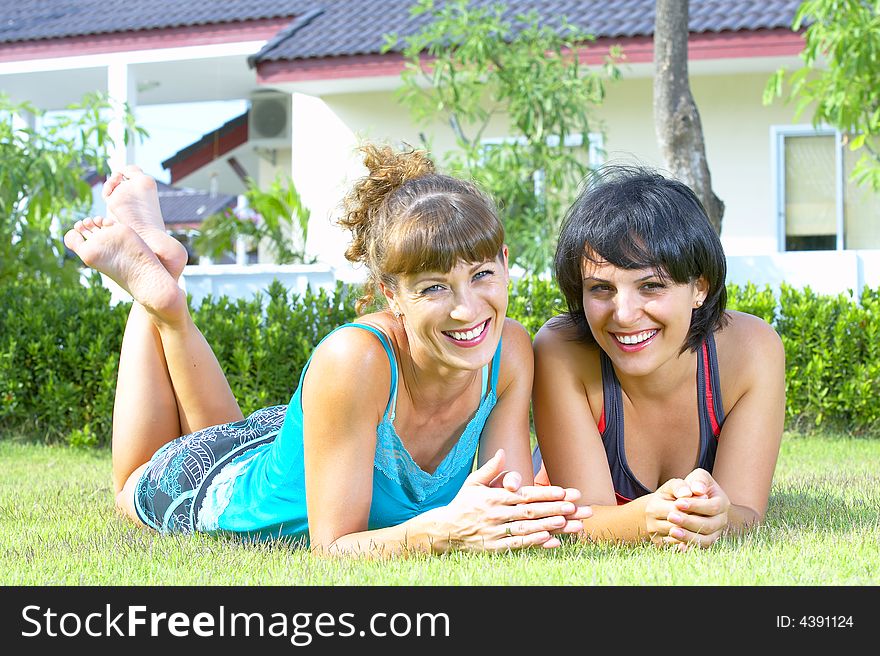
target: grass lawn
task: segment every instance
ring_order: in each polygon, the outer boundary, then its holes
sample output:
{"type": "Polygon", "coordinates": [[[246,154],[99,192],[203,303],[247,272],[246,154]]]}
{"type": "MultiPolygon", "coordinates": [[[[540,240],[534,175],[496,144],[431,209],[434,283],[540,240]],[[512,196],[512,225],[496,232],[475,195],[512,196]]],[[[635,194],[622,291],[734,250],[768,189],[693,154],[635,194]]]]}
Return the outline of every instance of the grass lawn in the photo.
{"type": "Polygon", "coordinates": [[[109,451],[50,447],[0,439],[0,585],[496,585],[880,585],[880,440],[857,439],[830,435],[807,437],[785,434],[765,525],[745,536],[725,538],[710,549],[683,553],[659,550],[647,544],[635,546],[565,544],[555,551],[527,551],[501,555],[456,553],[440,557],[416,556],[375,563],[323,559],[283,545],[251,544],[203,536],[164,536],[136,527],[116,516],[112,506],[109,451]]]}

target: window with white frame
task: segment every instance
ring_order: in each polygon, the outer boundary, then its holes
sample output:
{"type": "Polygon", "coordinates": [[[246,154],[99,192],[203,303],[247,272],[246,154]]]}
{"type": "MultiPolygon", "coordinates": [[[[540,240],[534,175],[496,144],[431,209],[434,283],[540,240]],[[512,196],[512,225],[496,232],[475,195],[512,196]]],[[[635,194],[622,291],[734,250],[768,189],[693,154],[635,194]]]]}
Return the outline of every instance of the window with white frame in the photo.
{"type": "Polygon", "coordinates": [[[809,126],[773,127],[773,138],[776,181],[777,213],[779,220],[780,251],[814,250],[880,249],[880,195],[868,186],[858,186],[849,179],[859,154],[848,150],[840,132],[832,128],[813,128],[809,126]]]}

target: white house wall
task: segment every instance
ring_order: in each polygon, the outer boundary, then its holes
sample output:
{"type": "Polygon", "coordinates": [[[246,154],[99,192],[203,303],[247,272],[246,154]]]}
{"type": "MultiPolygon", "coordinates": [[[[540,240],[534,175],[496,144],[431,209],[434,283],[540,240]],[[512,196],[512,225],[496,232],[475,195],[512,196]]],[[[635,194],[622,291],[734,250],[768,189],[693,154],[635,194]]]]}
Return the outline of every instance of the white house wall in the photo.
{"type": "MultiPolygon", "coordinates": [[[[779,253],[773,182],[773,167],[770,128],[774,125],[794,125],[794,107],[779,100],[767,107],[761,101],[769,72],[756,73],[691,75],[691,87],[701,115],[714,190],[726,204],[721,238],[730,261],[731,281],[776,284],[782,280],[830,292],[867,284],[880,286],[880,267],[877,251],[849,252],[779,253]],[[827,273],[832,262],[834,274],[827,273]]],[[[442,153],[455,146],[453,136],[447,125],[416,126],[407,109],[398,102],[391,91],[382,90],[359,93],[336,93],[320,98],[294,93],[293,177],[313,212],[309,240],[310,251],[326,262],[350,272],[342,255],[348,236],[333,225],[342,196],[353,180],[364,173],[354,149],[360,140],[420,145],[422,132],[430,138],[438,164],[443,162],[442,153]]],[[[607,99],[596,111],[598,129],[604,129],[606,162],[638,162],[662,168],[654,128],[652,104],[652,78],[643,74],[606,85],[607,99]]],[[[509,136],[506,122],[499,118],[486,130],[485,138],[509,136]]],[[[799,121],[807,125],[810,116],[806,113],[799,121]]]]}
{"type": "MultiPolygon", "coordinates": [[[[717,77],[693,77],[692,88],[702,118],[708,159],[716,192],[726,205],[721,239],[729,255],[777,253],[778,232],[773,210],[772,168],[769,129],[772,124],[791,124],[793,108],[780,102],[768,107],[763,106],[761,97],[767,77],[764,73],[717,77]]],[[[655,134],[652,109],[652,79],[641,77],[627,79],[607,85],[607,96],[604,103],[595,113],[598,120],[597,127],[605,129],[606,162],[641,163],[663,168],[655,134]]],[[[422,129],[413,123],[406,108],[398,104],[389,92],[373,92],[360,94],[340,94],[325,97],[326,105],[348,129],[364,138],[418,144],[420,131],[434,137],[432,143],[438,153],[455,146],[451,131],[443,123],[422,129]]],[[[499,119],[487,130],[486,137],[506,136],[506,123],[499,119]]]]}

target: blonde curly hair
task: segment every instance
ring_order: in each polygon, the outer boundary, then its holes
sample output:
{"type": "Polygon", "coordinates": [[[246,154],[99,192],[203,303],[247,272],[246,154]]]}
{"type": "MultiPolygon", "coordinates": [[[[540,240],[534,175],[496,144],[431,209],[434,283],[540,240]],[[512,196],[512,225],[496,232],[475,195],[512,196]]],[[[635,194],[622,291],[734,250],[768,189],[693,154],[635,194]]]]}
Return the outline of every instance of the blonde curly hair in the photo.
{"type": "Polygon", "coordinates": [[[364,264],[370,274],[365,295],[355,304],[358,315],[373,303],[378,283],[395,290],[397,276],[424,271],[448,271],[460,262],[478,262],[498,257],[504,242],[504,232],[493,201],[472,183],[439,173],[424,150],[397,151],[386,145],[367,144],[360,148],[368,174],[356,183],[343,201],[343,211],[339,224],[352,232],[352,241],[344,254],[349,261],[364,264]]]}

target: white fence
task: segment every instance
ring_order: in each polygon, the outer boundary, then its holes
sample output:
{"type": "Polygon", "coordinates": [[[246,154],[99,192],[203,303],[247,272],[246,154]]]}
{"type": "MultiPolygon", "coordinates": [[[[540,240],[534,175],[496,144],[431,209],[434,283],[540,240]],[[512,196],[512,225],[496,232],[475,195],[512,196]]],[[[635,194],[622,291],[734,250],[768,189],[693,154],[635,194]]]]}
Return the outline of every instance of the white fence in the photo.
{"type": "MultiPolygon", "coordinates": [[[[751,256],[728,256],[728,282],[744,285],[750,281],[762,289],[765,284],[777,289],[782,281],[799,288],[808,286],[819,294],[838,294],[851,290],[857,294],[865,284],[873,288],[880,287],[880,250],[865,251],[832,251],[792,252],[751,256]]],[[[273,280],[277,279],[290,290],[301,295],[307,288],[333,290],[338,279],[351,283],[360,279],[349,271],[339,271],[328,265],[283,265],[258,264],[254,265],[203,265],[187,266],[181,279],[181,285],[192,298],[192,306],[197,307],[206,296],[238,298],[249,298],[259,291],[265,291],[273,280]]],[[[113,303],[132,299],[114,283],[104,276],[104,283],[112,291],[113,303]]]]}
{"type": "MultiPolygon", "coordinates": [[[[292,292],[302,295],[309,286],[314,290],[323,288],[329,292],[334,289],[338,277],[333,267],[326,265],[273,265],[269,264],[239,265],[229,264],[225,265],[192,265],[186,267],[180,281],[180,285],[191,297],[191,307],[198,307],[204,298],[210,295],[214,297],[226,296],[233,299],[242,298],[251,298],[256,292],[265,292],[273,280],[277,279],[292,292]]],[[[103,284],[111,291],[111,303],[131,301],[131,297],[115,283],[107,277],[102,275],[103,284]]]]}
{"type": "Polygon", "coordinates": [[[782,281],[796,288],[810,287],[816,293],[834,295],[852,290],[857,296],[865,284],[871,288],[880,287],[880,250],[843,250],[839,251],[812,251],[790,252],[751,256],[727,256],[728,272],[727,281],[741,285],[751,282],[760,287],[767,285],[777,289],[782,281]]]}

